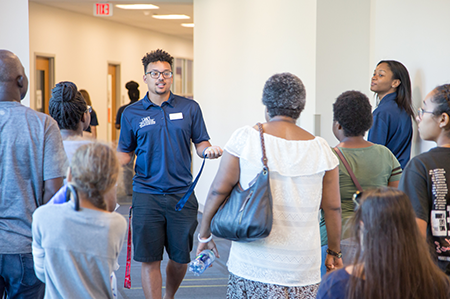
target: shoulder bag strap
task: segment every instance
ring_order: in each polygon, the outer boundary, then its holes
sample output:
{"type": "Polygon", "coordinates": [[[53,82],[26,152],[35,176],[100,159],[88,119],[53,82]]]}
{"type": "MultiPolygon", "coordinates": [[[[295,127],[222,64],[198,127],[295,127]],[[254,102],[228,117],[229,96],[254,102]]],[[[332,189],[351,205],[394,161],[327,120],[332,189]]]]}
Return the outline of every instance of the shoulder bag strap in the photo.
{"type": "Polygon", "coordinates": [[[261,144],[262,152],[262,162],[265,168],[268,169],[266,153],[265,148],[265,144],[264,140],[262,124],[261,123],[257,123],[259,129],[260,135],[261,144]]]}
{"type": "Polygon", "coordinates": [[[344,165],[350,176],[356,187],[358,191],[362,192],[363,190],[357,179],[344,156],[340,149],[338,147],[334,147],[336,148],[333,148],[344,165]]]}

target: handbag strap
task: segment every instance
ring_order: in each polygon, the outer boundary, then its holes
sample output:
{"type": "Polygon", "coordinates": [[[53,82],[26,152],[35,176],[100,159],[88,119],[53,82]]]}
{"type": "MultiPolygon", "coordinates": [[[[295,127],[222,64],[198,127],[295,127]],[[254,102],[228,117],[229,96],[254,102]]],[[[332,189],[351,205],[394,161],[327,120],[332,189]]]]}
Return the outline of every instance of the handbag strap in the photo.
{"type": "Polygon", "coordinates": [[[356,187],[358,191],[362,192],[363,190],[357,179],[352,170],[345,157],[341,151],[340,148],[336,147],[334,148],[333,148],[344,165],[352,180],[356,187]]]}
{"type": "MultiPolygon", "coordinates": [[[[206,155],[203,153],[204,157],[202,165],[195,179],[191,185],[190,186],[188,190],[181,199],[180,199],[175,208],[176,211],[180,211],[184,206],[189,198],[193,192],[196,185],[197,184],[203,170],[205,163],[206,159],[206,155]]],[[[261,142],[262,154],[262,162],[265,168],[268,169],[267,162],[263,132],[262,124],[261,123],[257,123],[259,129],[261,142]]]]}
{"type": "Polygon", "coordinates": [[[132,207],[130,207],[129,214],[129,226],[128,230],[127,247],[126,264],[125,273],[124,288],[130,289],[131,287],[131,244],[132,236],[131,223],[132,211],[132,207]]]}
{"type": "Polygon", "coordinates": [[[263,133],[263,128],[261,123],[257,123],[259,130],[261,143],[262,153],[262,162],[265,168],[268,168],[267,161],[265,146],[265,143],[263,133]]]}

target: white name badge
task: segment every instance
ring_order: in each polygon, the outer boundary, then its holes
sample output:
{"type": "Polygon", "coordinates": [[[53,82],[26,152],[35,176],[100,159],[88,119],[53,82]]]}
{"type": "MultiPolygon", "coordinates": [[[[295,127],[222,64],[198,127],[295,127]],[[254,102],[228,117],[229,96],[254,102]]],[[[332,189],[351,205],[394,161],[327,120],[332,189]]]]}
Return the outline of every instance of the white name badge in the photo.
{"type": "Polygon", "coordinates": [[[182,112],[178,112],[180,113],[173,113],[169,114],[170,120],[176,120],[183,119],[183,115],[182,112]]]}

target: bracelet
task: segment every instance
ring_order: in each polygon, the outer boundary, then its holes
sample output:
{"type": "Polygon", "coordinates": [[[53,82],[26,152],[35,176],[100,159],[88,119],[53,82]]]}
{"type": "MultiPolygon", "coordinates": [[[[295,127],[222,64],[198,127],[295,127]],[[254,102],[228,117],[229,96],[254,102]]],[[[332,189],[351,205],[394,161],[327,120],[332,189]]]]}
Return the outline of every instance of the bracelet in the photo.
{"type": "Polygon", "coordinates": [[[211,241],[213,236],[212,235],[212,234],[206,239],[205,240],[200,238],[200,234],[198,234],[198,241],[201,243],[207,243],[211,241]]]}
{"type": "Polygon", "coordinates": [[[207,152],[205,151],[209,149],[209,147],[207,147],[203,150],[202,155],[205,159],[206,157],[205,152],[207,152]]]}
{"type": "Polygon", "coordinates": [[[341,251],[337,252],[333,251],[334,250],[327,249],[326,252],[328,254],[334,256],[338,258],[342,258],[342,253],[341,251]]]}

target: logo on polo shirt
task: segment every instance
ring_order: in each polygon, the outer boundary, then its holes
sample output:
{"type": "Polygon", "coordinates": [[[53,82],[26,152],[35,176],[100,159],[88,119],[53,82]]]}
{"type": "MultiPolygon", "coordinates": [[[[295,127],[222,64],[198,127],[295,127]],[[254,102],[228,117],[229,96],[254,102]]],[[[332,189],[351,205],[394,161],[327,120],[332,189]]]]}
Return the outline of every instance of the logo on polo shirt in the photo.
{"type": "Polygon", "coordinates": [[[140,128],[142,128],[149,125],[154,125],[156,123],[154,119],[153,119],[150,116],[142,118],[140,124],[140,128]]]}

